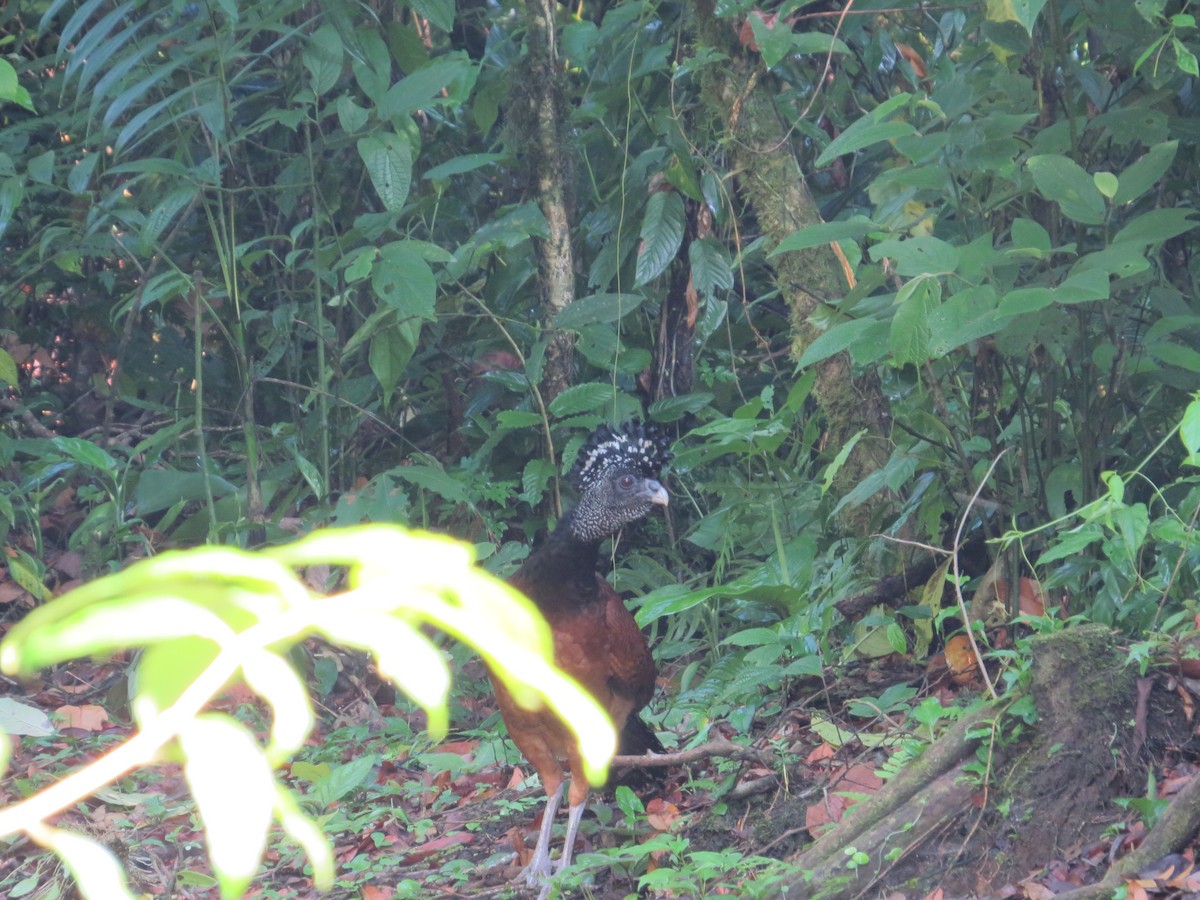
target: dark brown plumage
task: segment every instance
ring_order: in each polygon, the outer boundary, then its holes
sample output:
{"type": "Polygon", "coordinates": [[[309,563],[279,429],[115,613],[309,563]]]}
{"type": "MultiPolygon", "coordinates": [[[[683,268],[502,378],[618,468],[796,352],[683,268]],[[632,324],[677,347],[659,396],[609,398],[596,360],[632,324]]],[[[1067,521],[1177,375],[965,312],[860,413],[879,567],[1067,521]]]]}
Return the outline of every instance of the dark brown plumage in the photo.
{"type": "MultiPolygon", "coordinates": [[[[586,442],[568,478],[580,493],[579,501],[509,581],[529,597],[544,615],[553,632],[556,664],[586,688],[608,712],[619,735],[619,752],[635,754],[661,748],[652,732],[637,714],[653,696],[656,671],[647,641],[617,593],[595,570],[600,543],[625,525],[643,517],[656,505],[667,505],[669,497],[657,478],[670,456],[665,443],[652,426],[627,422],[619,431],[603,425],[586,442]]],[[[512,739],[539,774],[548,798],[537,846],[524,876],[531,883],[544,882],[551,869],[549,853],[550,832],[561,799],[565,759],[570,775],[568,830],[558,872],[570,864],[573,846],[589,789],[571,730],[548,709],[526,710],[517,705],[502,684],[493,677],[498,704],[512,739]]]]}

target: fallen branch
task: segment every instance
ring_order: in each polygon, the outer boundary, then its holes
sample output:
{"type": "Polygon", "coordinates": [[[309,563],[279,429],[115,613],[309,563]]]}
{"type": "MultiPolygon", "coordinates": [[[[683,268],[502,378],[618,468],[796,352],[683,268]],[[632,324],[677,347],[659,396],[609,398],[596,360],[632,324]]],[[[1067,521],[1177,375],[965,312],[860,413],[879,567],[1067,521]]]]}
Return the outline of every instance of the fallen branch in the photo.
{"type": "Polygon", "coordinates": [[[619,755],[614,757],[611,765],[615,768],[633,767],[638,768],[648,768],[684,765],[712,757],[724,757],[750,761],[773,767],[777,762],[773,754],[751,747],[736,744],[723,738],[690,749],[660,754],[632,755],[619,755]]]}

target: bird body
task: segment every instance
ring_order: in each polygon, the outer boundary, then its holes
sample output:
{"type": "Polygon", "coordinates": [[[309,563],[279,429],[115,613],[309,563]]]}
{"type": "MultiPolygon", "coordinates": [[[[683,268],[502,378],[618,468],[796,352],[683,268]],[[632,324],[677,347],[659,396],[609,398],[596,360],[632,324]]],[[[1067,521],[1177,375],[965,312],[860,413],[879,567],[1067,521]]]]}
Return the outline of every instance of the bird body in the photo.
{"type": "MultiPolygon", "coordinates": [[[[580,500],[509,581],[531,599],[546,619],[553,633],[555,664],[578,681],[608,713],[620,738],[619,751],[637,754],[658,746],[657,739],[637,714],[652,698],[657,673],[647,641],[617,592],[596,571],[600,543],[623,526],[646,515],[656,505],[667,505],[668,495],[656,478],[670,455],[652,427],[629,422],[618,431],[602,425],[586,442],[569,477],[580,493],[580,500]]],[[[544,882],[550,872],[549,841],[565,778],[563,760],[570,775],[568,831],[558,870],[568,866],[589,789],[573,731],[548,708],[525,709],[517,705],[502,683],[493,676],[498,706],[514,742],[539,774],[548,799],[537,846],[525,874],[530,883],[544,882]]]]}

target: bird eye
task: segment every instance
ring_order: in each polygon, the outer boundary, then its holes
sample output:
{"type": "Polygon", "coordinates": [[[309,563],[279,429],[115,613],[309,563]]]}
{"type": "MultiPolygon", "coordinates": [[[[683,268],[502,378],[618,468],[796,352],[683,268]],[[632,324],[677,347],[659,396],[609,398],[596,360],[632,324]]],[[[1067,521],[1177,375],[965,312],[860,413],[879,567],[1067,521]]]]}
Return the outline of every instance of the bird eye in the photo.
{"type": "Polygon", "coordinates": [[[632,475],[624,474],[618,480],[619,487],[625,490],[628,490],[634,487],[635,483],[635,479],[632,475]]]}

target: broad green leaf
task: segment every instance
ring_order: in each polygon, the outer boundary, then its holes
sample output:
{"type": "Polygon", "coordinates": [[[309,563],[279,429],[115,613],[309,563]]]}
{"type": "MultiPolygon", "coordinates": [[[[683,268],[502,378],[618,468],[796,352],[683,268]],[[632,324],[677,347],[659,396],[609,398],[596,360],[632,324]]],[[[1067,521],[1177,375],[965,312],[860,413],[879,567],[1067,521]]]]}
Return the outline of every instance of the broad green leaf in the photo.
{"type": "Polygon", "coordinates": [[[387,92],[377,112],[380,118],[386,121],[410,115],[418,109],[464,101],[478,74],[478,68],[464,52],[452,52],[435,58],[425,65],[409,73],[393,85],[387,92]]]}
{"type": "Polygon", "coordinates": [[[1086,224],[1099,224],[1104,221],[1106,210],[1105,200],[1092,179],[1084,169],[1066,156],[1050,154],[1031,157],[1026,164],[1040,193],[1048,199],[1055,201],[1067,218],[1086,224]]]}
{"type": "Polygon", "coordinates": [[[1048,254],[1052,249],[1049,234],[1041,224],[1033,220],[1017,217],[1013,222],[1011,228],[1011,237],[1014,248],[1026,248],[1034,250],[1041,254],[1048,254]]]}
{"type": "Polygon", "coordinates": [[[0,59],[0,103],[7,101],[16,103],[31,112],[35,112],[31,97],[26,89],[19,84],[17,73],[11,64],[5,60],[0,59]]]}
{"type": "Polygon", "coordinates": [[[1109,172],[1098,172],[1093,175],[1093,182],[1102,195],[1110,200],[1114,198],[1118,190],[1119,186],[1118,180],[1116,176],[1109,172]]]}
{"type": "Polygon", "coordinates": [[[1112,199],[1115,205],[1122,205],[1138,198],[1151,188],[1166,172],[1175,158],[1180,143],[1176,140],[1158,143],[1141,157],[1120,173],[1118,190],[1112,199]]]}
{"type": "Polygon", "coordinates": [[[506,154],[496,153],[475,153],[456,157],[430,169],[424,173],[423,178],[429,180],[435,180],[446,179],[454,175],[462,174],[488,166],[507,158],[506,154]]]}
{"type": "Polygon", "coordinates": [[[875,262],[885,257],[892,259],[897,274],[908,277],[949,273],[957,268],[959,260],[959,249],[937,238],[921,236],[900,240],[892,239],[881,241],[870,248],[870,256],[875,262]]]}
{"type": "Polygon", "coordinates": [[[1150,210],[1136,217],[1118,232],[1112,243],[1132,242],[1143,246],[1147,245],[1160,244],[1172,238],[1196,228],[1200,222],[1190,218],[1196,210],[1176,207],[1150,210]]]}
{"type": "Polygon", "coordinates": [[[756,45],[757,44],[764,63],[769,68],[773,68],[790,50],[792,43],[792,25],[781,18],[777,18],[770,26],[757,11],[752,11],[748,17],[756,45]]]}
{"type": "Polygon", "coordinates": [[[52,439],[51,443],[56,449],[78,462],[99,472],[114,473],[120,468],[120,464],[106,451],[92,442],[79,438],[58,436],[52,439]]]}
{"type": "Polygon", "coordinates": [[[918,133],[908,122],[874,122],[864,117],[854,123],[828,145],[815,162],[816,168],[821,168],[831,163],[839,156],[856,152],[872,145],[918,133]]]}
{"type": "Polygon", "coordinates": [[[909,281],[896,296],[897,309],[891,323],[890,336],[890,348],[895,361],[900,364],[918,364],[930,358],[932,331],[929,319],[941,300],[941,285],[939,280],[932,276],[920,276],[909,281]]]}
{"type": "Polygon", "coordinates": [[[865,216],[857,215],[845,220],[804,226],[786,237],[767,255],[771,257],[785,252],[803,250],[847,239],[857,240],[880,227],[865,216]]]}
{"type": "Polygon", "coordinates": [[[1062,304],[1071,304],[1106,299],[1110,296],[1110,284],[1108,273],[1102,270],[1086,270],[1072,273],[1063,283],[1052,291],[1054,302],[1062,304]]]}
{"type": "Polygon", "coordinates": [[[1168,342],[1162,342],[1147,346],[1146,350],[1164,363],[1182,368],[1195,373],[1200,373],[1200,353],[1190,347],[1168,342]]]}
{"type": "Polygon", "coordinates": [[[391,474],[432,492],[454,503],[470,503],[470,498],[465,485],[441,469],[428,465],[412,465],[410,466],[399,466],[390,470],[391,474]]]}
{"type": "Polygon", "coordinates": [[[587,383],[568,388],[560,393],[549,405],[549,412],[556,417],[563,418],[585,412],[602,410],[613,402],[614,391],[611,385],[595,383],[587,383]]]}
{"type": "Polygon", "coordinates": [[[420,333],[419,323],[411,320],[394,324],[371,335],[368,352],[368,365],[383,391],[385,404],[390,403],[396,386],[401,380],[404,370],[415,351],[416,343],[415,335],[420,333]]]}
{"type": "Polygon", "coordinates": [[[26,172],[30,180],[36,182],[50,185],[53,181],[55,153],[52,149],[28,159],[26,172]]]}
{"type": "Polygon", "coordinates": [[[702,297],[711,298],[720,293],[728,292],[733,288],[734,278],[728,252],[722,243],[711,237],[705,237],[691,242],[688,249],[693,285],[702,297]]]}
{"type": "Polygon", "coordinates": [[[1047,0],[1005,0],[1010,3],[1018,22],[1025,27],[1026,31],[1032,36],[1034,26],[1039,15],[1046,4],[1047,0]]]}
{"type": "Polygon", "coordinates": [[[1190,456],[1196,456],[1200,451],[1200,399],[1193,399],[1187,406],[1180,425],[1180,437],[1190,456]]]}
{"type": "Polygon", "coordinates": [[[697,413],[713,402],[714,395],[707,392],[695,392],[671,397],[666,397],[652,403],[648,409],[648,417],[654,421],[666,423],[676,421],[685,415],[697,413]]]}
{"type": "Polygon", "coordinates": [[[395,133],[382,133],[361,138],[357,143],[357,148],[378,196],[388,211],[400,211],[407,199],[411,183],[412,167],[412,151],[407,139],[395,133]]]}
{"type": "Polygon", "coordinates": [[[377,297],[405,318],[433,319],[436,295],[436,280],[430,267],[417,250],[406,241],[395,241],[381,247],[372,275],[372,286],[377,297]]]}
{"type": "MultiPolygon", "coordinates": [[[[144,471],[139,476],[134,496],[137,513],[143,516],[169,508],[182,501],[189,502],[205,499],[207,495],[204,472],[185,472],[157,468],[144,471]]],[[[238,492],[236,486],[213,473],[207,480],[215,498],[238,492]]]]}
{"type": "Polygon", "coordinates": [[[637,286],[645,285],[662,273],[674,258],[681,246],[685,225],[685,214],[682,198],[675,191],[658,191],[651,196],[647,204],[640,234],[641,243],[638,251],[635,282],[637,286]]]}
{"type": "Polygon", "coordinates": [[[19,376],[16,364],[13,358],[7,351],[0,349],[0,381],[14,388],[18,387],[18,383],[19,376]]]}
{"type": "Polygon", "coordinates": [[[904,121],[887,121],[888,117],[911,100],[912,95],[902,91],[877,106],[832,140],[817,158],[816,167],[823,168],[840,156],[859,150],[871,145],[917,133],[916,128],[904,121]]]}
{"type": "Polygon", "coordinates": [[[641,294],[621,293],[604,293],[576,299],[557,314],[553,322],[554,328],[577,331],[586,325],[615,322],[637,309],[643,302],[644,298],[641,294]]]}
{"type": "Polygon", "coordinates": [[[344,49],[342,40],[337,29],[332,24],[324,24],[308,37],[308,45],[302,52],[302,61],[310,76],[309,84],[316,96],[321,96],[332,88],[337,82],[342,72],[344,56],[344,49]]]}
{"type": "Polygon", "coordinates": [[[1194,77],[1200,76],[1200,62],[1192,51],[1181,41],[1177,38],[1172,37],[1172,45],[1176,54],[1176,60],[1179,70],[1188,75],[1194,77]]]}
{"type": "Polygon", "coordinates": [[[315,784],[310,796],[322,808],[341,800],[356,790],[364,786],[373,768],[379,765],[381,759],[375,754],[362,754],[348,762],[335,766],[328,775],[315,784]]]}
{"type": "Polygon", "coordinates": [[[1072,278],[1087,273],[1110,275],[1123,278],[1135,275],[1146,270],[1150,265],[1143,245],[1132,241],[1116,242],[1101,250],[1082,256],[1072,267],[1072,278]]]}
{"type": "Polygon", "coordinates": [[[240,897],[258,869],[275,805],[275,787],[271,769],[262,750],[249,732],[236,721],[223,715],[206,714],[189,721],[180,732],[179,743],[186,757],[185,775],[202,818],[211,861],[220,884],[222,897],[240,897]]]}
{"type": "Polygon", "coordinates": [[[9,548],[9,554],[7,560],[9,577],[21,588],[40,601],[49,600],[49,592],[45,586],[43,579],[43,568],[38,562],[22,549],[18,548],[9,548]]]}
{"type": "Polygon", "coordinates": [[[960,291],[947,299],[933,310],[929,318],[931,355],[936,358],[944,355],[961,346],[992,334],[999,330],[1004,324],[997,314],[998,299],[994,288],[990,284],[960,291]]]}
{"type": "Polygon", "coordinates": [[[817,337],[804,351],[797,364],[798,369],[813,365],[845,350],[860,339],[862,335],[877,324],[876,320],[864,318],[840,322],[817,337]]]}
{"type": "Polygon", "coordinates": [[[454,22],[455,5],[454,0],[409,0],[409,4],[417,15],[427,20],[436,27],[444,32],[449,32],[453,26],[454,22]]]}

